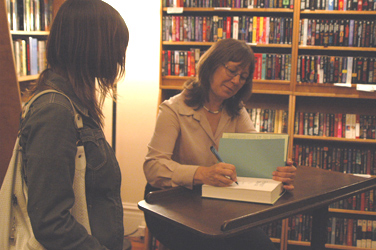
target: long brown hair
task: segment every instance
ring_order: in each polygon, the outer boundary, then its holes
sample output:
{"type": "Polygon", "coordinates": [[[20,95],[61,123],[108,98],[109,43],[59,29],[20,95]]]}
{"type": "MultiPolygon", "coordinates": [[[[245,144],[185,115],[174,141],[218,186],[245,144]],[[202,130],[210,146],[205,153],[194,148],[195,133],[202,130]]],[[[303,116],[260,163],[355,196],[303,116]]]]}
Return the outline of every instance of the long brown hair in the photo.
{"type": "Polygon", "coordinates": [[[186,96],[185,102],[188,106],[193,107],[201,108],[205,102],[209,100],[210,82],[217,68],[225,64],[230,61],[235,62],[241,62],[240,67],[243,67],[249,64],[249,75],[243,87],[233,97],[228,99],[223,102],[224,107],[231,117],[236,117],[243,106],[243,101],[250,97],[251,93],[255,59],[252,49],[243,41],[232,39],[225,39],[217,42],[208,49],[201,57],[197,66],[197,76],[187,81],[184,85],[186,96]]]}
{"type": "Polygon", "coordinates": [[[103,126],[103,114],[101,109],[105,98],[108,94],[113,94],[117,81],[125,74],[125,59],[129,38],[129,31],[121,15],[110,5],[100,0],[66,0],[61,6],[53,22],[47,44],[47,58],[48,68],[41,74],[34,92],[44,88],[45,71],[52,70],[67,78],[73,87],[75,93],[82,103],[88,109],[91,116],[100,126],[103,126]],[[99,93],[99,101],[97,98],[97,89],[99,93]]]}

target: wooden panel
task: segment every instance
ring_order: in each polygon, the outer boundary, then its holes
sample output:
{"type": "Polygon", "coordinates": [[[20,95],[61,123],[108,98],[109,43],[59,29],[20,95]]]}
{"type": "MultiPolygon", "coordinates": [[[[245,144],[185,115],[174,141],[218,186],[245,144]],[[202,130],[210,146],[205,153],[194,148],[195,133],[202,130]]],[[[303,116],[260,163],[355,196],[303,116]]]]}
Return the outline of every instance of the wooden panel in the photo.
{"type": "Polygon", "coordinates": [[[53,17],[55,17],[57,13],[57,12],[62,4],[65,0],[54,0],[53,3],[53,17]]]}
{"type": "Polygon", "coordinates": [[[21,109],[20,93],[14,63],[12,50],[11,39],[7,17],[5,0],[0,0],[0,76],[0,115],[1,113],[0,125],[0,183],[2,183],[12,152],[15,140],[17,136],[19,121],[19,117],[21,109]]]}

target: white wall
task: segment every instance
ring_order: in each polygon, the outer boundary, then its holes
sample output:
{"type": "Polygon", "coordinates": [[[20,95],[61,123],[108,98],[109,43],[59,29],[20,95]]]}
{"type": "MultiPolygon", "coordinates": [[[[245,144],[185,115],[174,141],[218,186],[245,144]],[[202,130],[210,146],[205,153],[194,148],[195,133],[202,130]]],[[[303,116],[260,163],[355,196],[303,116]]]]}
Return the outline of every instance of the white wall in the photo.
{"type": "Polygon", "coordinates": [[[119,97],[117,104],[117,110],[116,153],[122,173],[122,188],[121,193],[123,202],[125,219],[124,217],[125,234],[130,233],[137,229],[143,219],[143,214],[137,207],[138,201],[142,200],[144,189],[146,182],[142,168],[144,158],[147,152],[147,145],[152,136],[154,128],[158,104],[160,36],[160,0],[143,0],[142,2],[133,0],[107,0],[105,1],[117,9],[124,19],[128,27],[130,34],[130,39],[126,57],[126,73],[124,82],[119,83],[118,88],[119,97]]]}

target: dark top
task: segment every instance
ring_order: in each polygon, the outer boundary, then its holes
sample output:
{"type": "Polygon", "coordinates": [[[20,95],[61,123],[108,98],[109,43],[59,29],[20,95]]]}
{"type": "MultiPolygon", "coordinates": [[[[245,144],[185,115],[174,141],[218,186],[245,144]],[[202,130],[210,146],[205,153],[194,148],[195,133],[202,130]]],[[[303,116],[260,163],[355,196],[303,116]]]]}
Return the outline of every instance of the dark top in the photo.
{"type": "Polygon", "coordinates": [[[68,81],[62,77],[50,71],[46,78],[47,85],[67,95],[73,102],[78,112],[82,115],[84,126],[79,133],[75,127],[72,107],[66,97],[56,93],[48,93],[38,98],[31,106],[29,111],[24,120],[21,121],[21,129],[20,144],[23,150],[23,158],[25,173],[25,178],[28,188],[28,212],[35,237],[46,249],[91,249],[121,249],[124,235],[123,222],[123,211],[120,193],[121,177],[120,169],[113,150],[107,142],[101,129],[90,117],[87,110],[80,102],[68,81]],[[84,144],[87,164],[86,173],[86,193],[88,212],[92,235],[88,234],[85,228],[75,220],[70,211],[74,203],[74,194],[72,186],[75,170],[75,157],[77,148],[76,143],[80,140],[84,144]]]}

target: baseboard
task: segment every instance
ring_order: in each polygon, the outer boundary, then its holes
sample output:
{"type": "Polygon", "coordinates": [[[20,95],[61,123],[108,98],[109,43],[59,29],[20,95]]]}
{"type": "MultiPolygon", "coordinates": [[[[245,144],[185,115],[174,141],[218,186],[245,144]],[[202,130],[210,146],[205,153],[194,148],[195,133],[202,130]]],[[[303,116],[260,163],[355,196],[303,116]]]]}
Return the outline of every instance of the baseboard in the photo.
{"type": "Polygon", "coordinates": [[[137,203],[125,203],[124,201],[123,206],[123,212],[124,230],[124,234],[127,235],[137,232],[138,229],[143,228],[144,228],[146,224],[145,225],[144,215],[142,211],[138,209],[137,203]]]}

